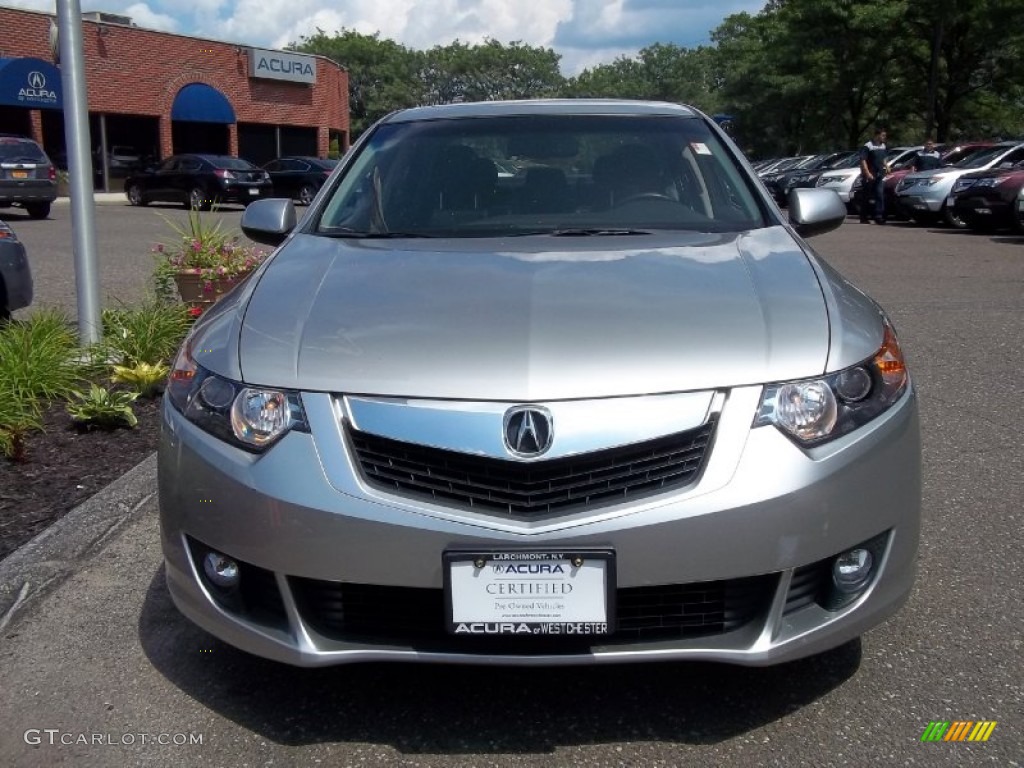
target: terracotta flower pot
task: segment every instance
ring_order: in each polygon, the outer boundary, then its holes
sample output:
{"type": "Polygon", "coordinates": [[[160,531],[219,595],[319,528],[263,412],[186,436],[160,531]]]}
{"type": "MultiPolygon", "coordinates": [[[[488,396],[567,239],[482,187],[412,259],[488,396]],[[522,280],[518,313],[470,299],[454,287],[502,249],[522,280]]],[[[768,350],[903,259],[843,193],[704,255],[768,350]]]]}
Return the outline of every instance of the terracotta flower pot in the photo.
{"type": "Polygon", "coordinates": [[[226,293],[243,281],[252,272],[248,272],[229,278],[223,278],[209,279],[202,276],[199,270],[184,270],[173,275],[181,300],[189,307],[204,310],[221,298],[226,293]]]}

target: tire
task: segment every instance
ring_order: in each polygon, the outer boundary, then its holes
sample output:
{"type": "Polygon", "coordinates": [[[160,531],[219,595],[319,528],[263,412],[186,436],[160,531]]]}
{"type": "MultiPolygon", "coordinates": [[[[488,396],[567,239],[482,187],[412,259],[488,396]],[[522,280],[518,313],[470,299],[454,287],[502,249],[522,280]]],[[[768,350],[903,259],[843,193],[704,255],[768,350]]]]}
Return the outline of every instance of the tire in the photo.
{"type": "Polygon", "coordinates": [[[132,206],[145,206],[149,203],[143,196],[141,188],[137,185],[133,183],[126,191],[126,195],[129,202],[132,206]]]}
{"type": "Polygon", "coordinates": [[[316,195],[317,191],[312,185],[306,184],[299,189],[298,197],[300,204],[308,206],[312,201],[316,195]]]}
{"type": "Polygon", "coordinates": [[[48,217],[51,209],[51,202],[43,202],[41,203],[25,203],[24,207],[31,219],[44,219],[48,217]]]}
{"type": "Polygon", "coordinates": [[[185,204],[186,208],[204,211],[210,210],[212,206],[210,201],[207,196],[206,192],[202,188],[196,187],[190,191],[188,199],[185,204]]]}
{"type": "Polygon", "coordinates": [[[942,218],[949,227],[962,230],[968,228],[967,222],[962,218],[956,214],[954,210],[945,205],[944,204],[942,211],[942,218]]]}

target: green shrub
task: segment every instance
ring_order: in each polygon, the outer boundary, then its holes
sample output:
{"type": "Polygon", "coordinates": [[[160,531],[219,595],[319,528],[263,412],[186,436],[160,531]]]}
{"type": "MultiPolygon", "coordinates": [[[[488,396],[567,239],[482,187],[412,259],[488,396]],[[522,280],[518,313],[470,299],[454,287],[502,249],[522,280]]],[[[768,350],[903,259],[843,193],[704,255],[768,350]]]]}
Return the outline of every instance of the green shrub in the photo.
{"type": "Polygon", "coordinates": [[[54,310],[39,310],[26,320],[12,323],[0,330],[0,390],[4,389],[25,400],[51,400],[63,397],[74,387],[79,375],[71,357],[77,343],[76,335],[65,314],[54,310]]]}
{"type": "Polygon", "coordinates": [[[20,460],[23,456],[24,438],[30,431],[41,429],[42,425],[36,399],[31,397],[27,398],[0,382],[0,456],[20,460]]]}
{"type": "Polygon", "coordinates": [[[179,303],[167,304],[151,298],[138,307],[125,307],[114,309],[105,309],[102,314],[103,340],[107,360],[114,364],[133,367],[143,364],[155,365],[167,361],[174,355],[188,331],[192,322],[184,305],[179,303]]]}
{"type": "Polygon", "coordinates": [[[75,423],[81,428],[92,428],[111,429],[121,426],[135,427],[138,421],[131,406],[140,393],[112,390],[108,390],[93,383],[88,394],[76,391],[72,392],[66,408],[75,423]]]}

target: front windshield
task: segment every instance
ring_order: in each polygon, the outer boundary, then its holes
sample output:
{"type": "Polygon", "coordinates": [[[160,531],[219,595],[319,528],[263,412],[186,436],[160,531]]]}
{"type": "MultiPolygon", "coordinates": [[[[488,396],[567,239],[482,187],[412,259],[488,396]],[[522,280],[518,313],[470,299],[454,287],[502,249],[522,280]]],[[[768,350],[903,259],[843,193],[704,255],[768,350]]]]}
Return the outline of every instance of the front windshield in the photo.
{"type": "Polygon", "coordinates": [[[982,149],[963,158],[953,165],[958,168],[982,168],[1002,155],[1007,152],[1008,147],[998,147],[982,149]]]}
{"type": "Polygon", "coordinates": [[[674,229],[720,232],[741,231],[766,225],[749,180],[704,121],[698,118],[590,115],[527,115],[474,117],[384,124],[363,144],[330,197],[316,228],[319,233],[341,236],[485,237],[532,234],[557,234],[674,229]]]}

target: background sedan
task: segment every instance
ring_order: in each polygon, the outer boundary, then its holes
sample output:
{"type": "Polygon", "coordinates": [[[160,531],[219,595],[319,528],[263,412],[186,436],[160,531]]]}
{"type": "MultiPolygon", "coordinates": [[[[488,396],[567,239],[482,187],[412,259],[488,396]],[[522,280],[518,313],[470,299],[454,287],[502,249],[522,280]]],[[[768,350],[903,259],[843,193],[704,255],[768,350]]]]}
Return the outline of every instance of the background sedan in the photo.
{"type": "Polygon", "coordinates": [[[190,154],[170,156],[155,168],[128,177],[125,182],[125,192],[131,205],[140,206],[153,202],[179,202],[192,209],[208,210],[216,203],[235,203],[246,205],[253,200],[270,196],[272,185],[267,173],[246,160],[230,156],[190,154]]]}
{"type": "Polygon", "coordinates": [[[263,169],[268,173],[273,185],[273,196],[294,198],[304,205],[308,205],[336,166],[338,161],[313,157],[298,156],[278,158],[263,165],[263,169]]]}

